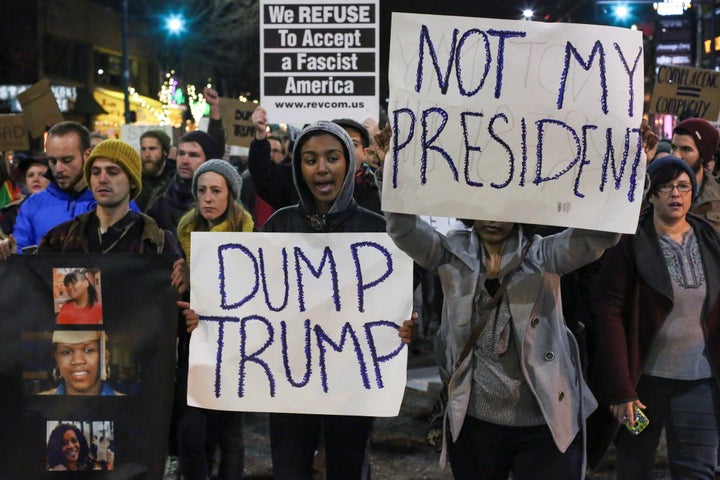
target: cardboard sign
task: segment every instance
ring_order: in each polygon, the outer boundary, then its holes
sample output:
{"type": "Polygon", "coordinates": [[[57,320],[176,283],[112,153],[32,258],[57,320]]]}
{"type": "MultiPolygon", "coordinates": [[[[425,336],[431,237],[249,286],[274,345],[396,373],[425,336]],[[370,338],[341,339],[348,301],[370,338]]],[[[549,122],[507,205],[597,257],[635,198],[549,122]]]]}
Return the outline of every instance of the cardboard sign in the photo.
{"type": "Polygon", "coordinates": [[[143,133],[149,130],[161,130],[165,132],[172,141],[173,139],[173,130],[171,125],[145,125],[123,124],[121,128],[121,139],[127,143],[131,144],[139,153],[141,149],[140,140],[143,133]]]}
{"type": "Polygon", "coordinates": [[[249,147],[250,143],[254,137],[255,130],[251,120],[251,116],[257,105],[251,102],[246,102],[225,98],[220,98],[220,102],[222,114],[222,121],[225,132],[226,144],[244,147],[249,147]]]}
{"type": "Polygon", "coordinates": [[[406,380],[407,349],[397,336],[398,326],[412,314],[412,261],[383,233],[298,234],[294,233],[213,233],[192,233],[191,244],[191,306],[200,316],[200,324],[191,337],[188,385],[188,404],[204,408],[224,410],[374,416],[395,416],[399,411],[406,380]]]}
{"type": "Polygon", "coordinates": [[[336,118],[352,118],[362,123],[367,118],[377,119],[379,114],[379,0],[335,0],[331,2],[296,0],[262,0],[260,4],[260,53],[261,103],[266,110],[271,121],[303,125],[311,122],[336,118]]]}
{"type": "Polygon", "coordinates": [[[29,139],[25,124],[24,119],[22,114],[7,114],[5,115],[0,115],[0,151],[5,151],[9,150],[18,151],[29,149],[29,139]]]}
{"type": "Polygon", "coordinates": [[[63,117],[55,97],[52,92],[48,79],[42,79],[28,89],[16,95],[22,107],[26,127],[33,138],[41,137],[49,126],[63,121],[63,117]]]}
{"type": "Polygon", "coordinates": [[[645,163],[640,134],[643,100],[642,32],[612,27],[393,13],[389,74],[390,89],[389,118],[394,134],[384,165],[383,211],[579,227],[620,232],[634,232],[642,197],[645,163]]]}
{"type": "Polygon", "coordinates": [[[720,114],[720,72],[708,69],[663,65],[658,67],[650,108],[650,112],[679,116],[688,111],[693,111],[697,116],[712,122],[717,122],[720,114]]]}

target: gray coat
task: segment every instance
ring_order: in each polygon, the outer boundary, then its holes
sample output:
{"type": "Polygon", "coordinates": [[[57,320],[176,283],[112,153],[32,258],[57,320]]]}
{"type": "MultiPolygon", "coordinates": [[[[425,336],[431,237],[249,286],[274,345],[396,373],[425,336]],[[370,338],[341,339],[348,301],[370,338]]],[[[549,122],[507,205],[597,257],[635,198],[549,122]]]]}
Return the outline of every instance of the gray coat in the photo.
{"type": "MultiPolygon", "coordinates": [[[[516,235],[509,240],[502,258],[500,278],[515,270],[506,292],[512,318],[512,329],[521,360],[522,374],[535,397],[559,450],[564,453],[584,426],[584,421],[598,405],[582,376],[577,344],[562,315],[560,292],[560,275],[576,269],[599,258],[605,249],[614,246],[620,238],[618,234],[572,229],[547,237],[535,237],[521,266],[521,253],[526,241],[519,227],[516,235]]],[[[438,274],[445,295],[438,341],[442,351],[441,375],[446,382],[472,330],[471,323],[479,271],[484,270],[483,252],[479,238],[473,231],[451,232],[446,238],[414,215],[386,213],[388,232],[396,244],[423,267],[438,274]]],[[[465,375],[460,394],[449,400],[446,420],[450,422],[450,429],[454,439],[459,434],[466,411],[472,375],[465,375]]]]}

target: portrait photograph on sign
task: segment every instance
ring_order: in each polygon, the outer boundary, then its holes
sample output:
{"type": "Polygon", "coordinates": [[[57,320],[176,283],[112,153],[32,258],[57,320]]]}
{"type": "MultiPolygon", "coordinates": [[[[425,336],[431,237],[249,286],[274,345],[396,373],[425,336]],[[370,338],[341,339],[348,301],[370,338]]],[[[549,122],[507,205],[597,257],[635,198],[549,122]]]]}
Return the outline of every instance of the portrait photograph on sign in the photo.
{"type": "Polygon", "coordinates": [[[55,311],[57,315],[56,324],[75,325],[88,324],[92,325],[103,324],[101,285],[100,269],[74,268],[54,268],[53,273],[53,290],[55,311]]]}
{"type": "Polygon", "coordinates": [[[133,395],[139,393],[141,364],[133,356],[133,339],[125,335],[115,334],[112,341],[104,330],[78,330],[58,329],[50,332],[24,332],[22,337],[24,362],[23,369],[24,394],[29,395],[83,395],[114,396],[133,395]]]}
{"type": "Polygon", "coordinates": [[[115,465],[114,422],[110,421],[79,421],[53,420],[47,422],[46,445],[46,471],[85,471],[100,470],[104,471],[113,470],[115,465]]]}

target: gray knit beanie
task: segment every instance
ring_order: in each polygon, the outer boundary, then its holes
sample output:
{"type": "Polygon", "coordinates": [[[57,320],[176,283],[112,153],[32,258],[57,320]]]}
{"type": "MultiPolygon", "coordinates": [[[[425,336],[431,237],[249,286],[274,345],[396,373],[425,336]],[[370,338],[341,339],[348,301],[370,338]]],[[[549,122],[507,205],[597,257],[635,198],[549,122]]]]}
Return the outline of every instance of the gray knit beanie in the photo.
{"type": "Polygon", "coordinates": [[[240,196],[242,185],[242,180],[236,168],[227,161],[220,159],[211,159],[201,164],[195,171],[192,182],[192,192],[193,196],[197,201],[197,181],[200,175],[207,172],[214,172],[224,177],[231,193],[236,201],[240,196]]]}

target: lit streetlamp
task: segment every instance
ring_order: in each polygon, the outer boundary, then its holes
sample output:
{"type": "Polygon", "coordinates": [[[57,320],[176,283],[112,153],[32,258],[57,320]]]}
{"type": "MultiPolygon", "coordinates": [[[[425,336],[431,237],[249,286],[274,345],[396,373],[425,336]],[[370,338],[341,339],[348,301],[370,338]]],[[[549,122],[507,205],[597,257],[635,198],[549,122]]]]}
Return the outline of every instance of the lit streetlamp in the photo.
{"type": "MultiPolygon", "coordinates": [[[[123,10],[122,15],[122,86],[124,97],[124,117],[126,125],[132,123],[133,117],[129,102],[130,94],[130,72],[128,46],[129,29],[128,26],[129,19],[128,8],[128,0],[122,0],[122,6],[123,10]]],[[[180,14],[170,14],[165,23],[165,27],[171,35],[178,35],[185,31],[185,18],[180,14]]]]}
{"type": "Polygon", "coordinates": [[[528,21],[529,21],[533,18],[534,12],[533,10],[528,8],[529,9],[524,9],[522,13],[524,19],[528,21]]]}

